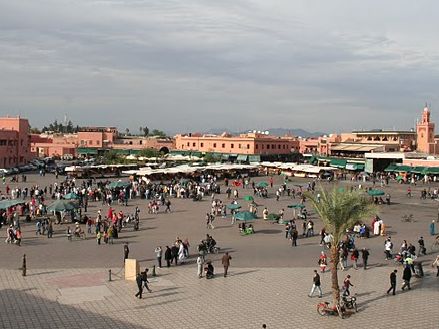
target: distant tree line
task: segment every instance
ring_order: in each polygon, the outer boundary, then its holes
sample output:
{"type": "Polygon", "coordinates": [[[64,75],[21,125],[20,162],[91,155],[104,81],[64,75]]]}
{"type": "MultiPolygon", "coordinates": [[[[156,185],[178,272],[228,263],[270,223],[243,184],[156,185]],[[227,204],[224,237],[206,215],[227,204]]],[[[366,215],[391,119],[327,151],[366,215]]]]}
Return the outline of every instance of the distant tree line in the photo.
{"type": "Polygon", "coordinates": [[[79,125],[76,126],[75,127],[70,119],[67,123],[68,124],[59,123],[56,119],[54,122],[49,124],[48,126],[44,126],[41,131],[44,132],[66,133],[77,133],[80,129],[79,125]]]}
{"type": "MultiPolygon", "coordinates": [[[[37,128],[30,128],[31,133],[37,134],[42,132],[67,133],[76,133],[81,130],[81,127],[77,125],[75,127],[71,120],[68,121],[67,124],[60,123],[56,120],[47,126],[45,126],[40,130],[37,128]]],[[[148,127],[144,126],[145,127],[139,126],[139,134],[136,136],[142,136],[146,137],[150,136],[154,136],[162,138],[166,138],[167,134],[162,130],[154,129],[151,132],[148,127]]],[[[125,136],[130,136],[137,135],[131,133],[129,128],[125,128],[125,136]]]]}

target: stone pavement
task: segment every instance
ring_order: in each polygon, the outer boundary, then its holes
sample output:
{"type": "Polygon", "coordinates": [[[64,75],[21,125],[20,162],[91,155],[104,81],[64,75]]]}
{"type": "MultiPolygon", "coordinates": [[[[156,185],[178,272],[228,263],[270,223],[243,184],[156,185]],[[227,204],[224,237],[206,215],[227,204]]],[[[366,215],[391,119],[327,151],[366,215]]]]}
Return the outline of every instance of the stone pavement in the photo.
{"type": "Polygon", "coordinates": [[[0,328],[201,328],[261,328],[264,322],[268,328],[318,328],[370,328],[376,326],[383,328],[437,328],[439,321],[438,280],[431,269],[427,267],[425,279],[414,279],[412,291],[401,292],[401,269],[398,278],[398,292],[395,297],[384,294],[388,287],[388,275],[392,267],[373,267],[365,271],[361,269],[340,272],[340,282],[348,272],[352,277],[352,293],[357,293],[359,312],[343,320],[335,316],[322,317],[316,313],[316,303],[325,300],[330,301],[330,272],[322,274],[323,299],[306,297],[311,287],[313,268],[304,267],[288,268],[234,268],[232,263],[229,276],[223,279],[220,265],[216,264],[217,277],[212,280],[198,279],[194,263],[168,269],[158,269],[158,276],[150,279],[153,293],[145,293],[142,300],[135,298],[136,284],[121,279],[117,269],[113,269],[113,282],[107,282],[107,269],[96,268],[90,269],[30,269],[27,277],[22,277],[19,270],[0,270],[0,328]]]}

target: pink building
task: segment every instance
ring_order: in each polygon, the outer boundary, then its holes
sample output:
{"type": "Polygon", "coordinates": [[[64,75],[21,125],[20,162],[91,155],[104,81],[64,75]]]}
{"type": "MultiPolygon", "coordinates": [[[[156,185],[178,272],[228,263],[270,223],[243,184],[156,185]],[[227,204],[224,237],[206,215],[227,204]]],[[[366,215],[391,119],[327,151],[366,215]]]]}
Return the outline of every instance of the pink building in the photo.
{"type": "Polygon", "coordinates": [[[0,168],[10,168],[27,164],[32,158],[30,150],[29,124],[27,119],[19,118],[21,117],[4,117],[0,119],[0,168]]]}
{"type": "Polygon", "coordinates": [[[175,136],[175,145],[177,150],[216,153],[238,154],[249,155],[286,155],[298,151],[299,147],[299,141],[293,137],[279,137],[256,133],[242,134],[238,136],[233,136],[225,133],[221,135],[193,134],[175,136]]]}
{"type": "Polygon", "coordinates": [[[117,128],[113,127],[87,127],[82,129],[78,133],[78,147],[97,148],[112,148],[114,140],[117,138],[118,134],[117,128]]]}
{"type": "Polygon", "coordinates": [[[76,155],[76,150],[78,143],[78,138],[76,134],[66,134],[68,135],[58,134],[45,135],[31,134],[31,152],[37,157],[63,157],[68,154],[73,157],[76,155]]]}

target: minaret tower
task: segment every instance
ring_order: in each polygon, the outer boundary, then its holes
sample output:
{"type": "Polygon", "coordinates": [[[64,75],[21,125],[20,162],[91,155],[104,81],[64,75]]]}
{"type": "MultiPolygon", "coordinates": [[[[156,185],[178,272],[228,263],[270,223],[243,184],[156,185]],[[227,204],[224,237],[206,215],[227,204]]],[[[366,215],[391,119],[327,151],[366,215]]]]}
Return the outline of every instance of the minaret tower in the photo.
{"type": "Polygon", "coordinates": [[[434,153],[434,140],[435,124],[430,121],[430,110],[426,104],[423,111],[421,121],[417,123],[416,127],[417,135],[417,151],[429,154],[434,153]]]}

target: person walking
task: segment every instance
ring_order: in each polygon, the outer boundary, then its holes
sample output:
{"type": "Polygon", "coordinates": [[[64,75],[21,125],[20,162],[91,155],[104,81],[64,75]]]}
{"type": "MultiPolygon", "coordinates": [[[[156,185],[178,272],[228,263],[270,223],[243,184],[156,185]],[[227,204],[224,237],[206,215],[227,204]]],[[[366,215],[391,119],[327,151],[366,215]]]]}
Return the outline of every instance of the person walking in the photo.
{"type": "Polygon", "coordinates": [[[388,237],[385,242],[385,248],[386,260],[391,260],[392,258],[392,254],[393,244],[390,237],[388,237]]]}
{"type": "Polygon", "coordinates": [[[224,268],[224,277],[228,277],[227,276],[228,269],[230,265],[230,261],[232,258],[228,253],[227,251],[223,256],[222,259],[222,264],[224,268]]]}
{"type": "Polygon", "coordinates": [[[410,267],[411,266],[405,266],[403,273],[402,280],[403,278],[404,284],[403,282],[402,290],[404,291],[407,286],[408,290],[411,290],[410,283],[410,282],[412,275],[412,271],[410,267]]]}
{"type": "Polygon", "coordinates": [[[296,228],[294,227],[292,231],[292,246],[297,246],[298,232],[296,228]]]}
{"type": "Polygon", "coordinates": [[[152,290],[149,288],[148,284],[149,282],[147,278],[147,274],[149,270],[148,268],[145,268],[144,272],[140,273],[142,274],[142,281],[144,285],[144,286],[150,294],[151,292],[152,294],[152,290]]]}
{"type": "Polygon", "coordinates": [[[313,283],[312,288],[308,296],[308,297],[312,297],[316,289],[317,290],[319,291],[319,298],[322,298],[322,291],[321,286],[320,275],[319,275],[317,270],[314,270],[314,272],[313,283]]]}
{"type": "Polygon", "coordinates": [[[197,261],[197,274],[199,278],[202,278],[203,277],[202,273],[203,269],[203,264],[204,262],[202,257],[200,256],[198,256],[197,261]]]}
{"type": "Polygon", "coordinates": [[[392,294],[395,295],[396,288],[397,270],[395,269],[390,275],[390,285],[391,285],[389,289],[387,290],[387,294],[389,294],[392,290],[392,294]]]}
{"type": "Polygon", "coordinates": [[[359,257],[359,253],[357,249],[355,247],[354,250],[353,250],[351,255],[351,259],[353,262],[353,268],[357,270],[358,269],[357,262],[359,257]]]}
{"type": "Polygon", "coordinates": [[[362,251],[363,268],[365,271],[367,268],[368,258],[370,254],[369,251],[365,248],[363,248],[362,251]]]}
{"type": "Polygon", "coordinates": [[[432,220],[432,221],[429,226],[429,229],[430,235],[434,236],[435,234],[435,220],[432,220]]]}
{"type": "Polygon", "coordinates": [[[422,236],[421,236],[419,240],[418,241],[419,246],[418,255],[419,256],[420,256],[422,252],[423,255],[426,255],[426,249],[424,240],[422,236]]]}
{"type": "Polygon", "coordinates": [[[345,253],[343,248],[340,248],[339,253],[339,261],[338,265],[339,265],[341,270],[343,271],[345,270],[344,261],[345,253]]]}
{"type": "Polygon", "coordinates": [[[348,296],[350,295],[350,290],[349,290],[352,285],[353,287],[353,285],[350,280],[351,276],[349,275],[348,274],[344,280],[343,285],[343,295],[348,296]]]}
{"type": "Polygon", "coordinates": [[[141,273],[138,273],[136,276],[136,281],[138,289],[138,291],[135,295],[135,297],[139,297],[137,298],[142,299],[143,287],[143,282],[141,273]]]}
{"type": "Polygon", "coordinates": [[[439,255],[438,255],[435,260],[432,264],[432,267],[436,266],[437,270],[436,278],[437,277],[439,277],[439,255]]]}
{"type": "Polygon", "coordinates": [[[129,255],[129,251],[128,242],[125,242],[124,247],[124,262],[125,264],[125,260],[128,259],[129,255]]]}
{"type": "Polygon", "coordinates": [[[155,248],[155,252],[157,260],[158,266],[158,268],[161,268],[162,266],[162,250],[161,246],[159,246],[155,248]]]}
{"type": "Polygon", "coordinates": [[[171,265],[171,262],[173,257],[172,256],[172,252],[170,248],[168,247],[170,246],[166,246],[165,257],[165,258],[167,265],[168,269],[171,265]]]}
{"type": "Polygon", "coordinates": [[[171,248],[171,252],[172,258],[170,259],[173,259],[176,266],[178,265],[178,260],[179,248],[174,244],[171,248]]]}

